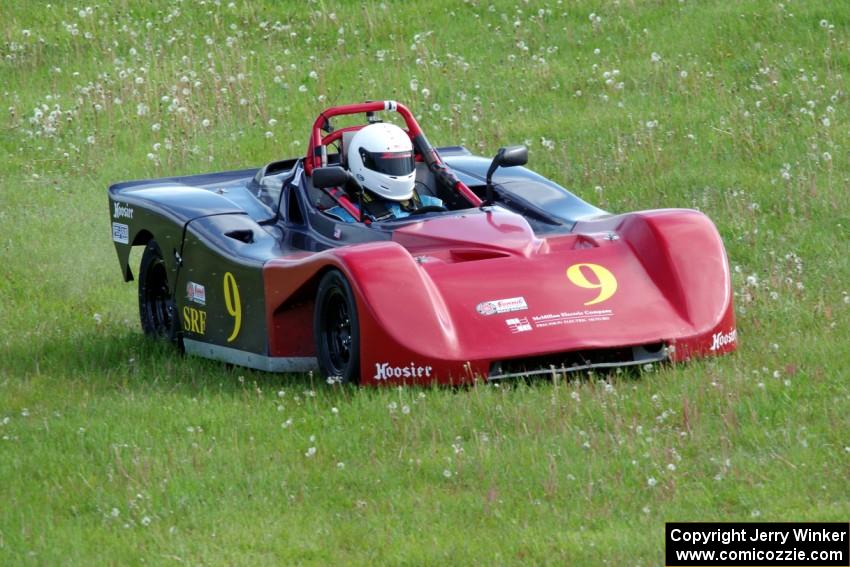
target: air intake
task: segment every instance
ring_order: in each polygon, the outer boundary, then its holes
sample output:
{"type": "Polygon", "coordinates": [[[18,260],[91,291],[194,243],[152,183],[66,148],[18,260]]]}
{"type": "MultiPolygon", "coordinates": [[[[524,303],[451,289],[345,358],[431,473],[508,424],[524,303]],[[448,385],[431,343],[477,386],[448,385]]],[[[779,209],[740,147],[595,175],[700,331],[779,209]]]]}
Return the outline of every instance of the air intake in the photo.
{"type": "Polygon", "coordinates": [[[518,377],[575,372],[596,369],[606,369],[661,362],[668,358],[667,349],[663,342],[644,345],[604,349],[594,349],[551,354],[533,357],[497,361],[491,365],[488,380],[492,381],[518,377]]]}

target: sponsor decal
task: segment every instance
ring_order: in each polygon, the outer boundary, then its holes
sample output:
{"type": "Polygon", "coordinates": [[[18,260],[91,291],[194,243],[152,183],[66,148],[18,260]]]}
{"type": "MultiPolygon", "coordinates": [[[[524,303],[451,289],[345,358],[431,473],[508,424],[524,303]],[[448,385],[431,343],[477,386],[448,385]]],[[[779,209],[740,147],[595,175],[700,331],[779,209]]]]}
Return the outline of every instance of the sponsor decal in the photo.
{"type": "Polygon", "coordinates": [[[531,324],[529,323],[528,318],[510,318],[505,321],[512,334],[516,334],[516,333],[532,331],[533,328],[531,324]]]}
{"type": "Polygon", "coordinates": [[[571,264],[567,269],[566,274],[569,280],[576,286],[587,289],[599,289],[598,296],[583,304],[587,306],[603,302],[613,296],[617,290],[618,286],[616,277],[606,268],[598,264],[586,263],[571,264]],[[595,281],[588,278],[586,272],[591,273],[594,277],[595,281]]]}
{"type": "Polygon", "coordinates": [[[113,218],[116,219],[124,218],[133,219],[133,208],[126,204],[118,202],[114,202],[113,218]]]}
{"type": "Polygon", "coordinates": [[[187,283],[186,290],[187,297],[188,301],[196,303],[200,305],[206,305],[205,294],[205,287],[202,285],[191,281],[187,283]]]}
{"type": "Polygon", "coordinates": [[[534,327],[538,328],[598,322],[610,320],[614,315],[613,309],[598,309],[596,310],[584,310],[536,315],[531,318],[534,327]]]}
{"type": "Polygon", "coordinates": [[[128,225],[116,222],[112,222],[112,235],[113,241],[118,243],[125,244],[129,244],[129,229],[128,225]]]}
{"type": "Polygon", "coordinates": [[[392,366],[386,363],[375,363],[376,371],[374,377],[375,380],[388,380],[394,378],[413,378],[430,377],[432,372],[432,366],[418,366],[412,361],[409,366],[392,366]]]}
{"type": "Polygon", "coordinates": [[[524,297],[518,297],[486,301],[478,304],[476,308],[477,312],[482,315],[491,315],[503,313],[527,310],[528,307],[524,297]]]}
{"type": "Polygon", "coordinates": [[[183,327],[184,331],[193,333],[201,336],[205,335],[207,316],[206,312],[189,306],[183,306],[183,327]]]}
{"type": "Polygon", "coordinates": [[[736,341],[737,335],[737,330],[733,328],[727,333],[719,332],[712,335],[712,345],[710,349],[712,351],[717,350],[736,341]]]}

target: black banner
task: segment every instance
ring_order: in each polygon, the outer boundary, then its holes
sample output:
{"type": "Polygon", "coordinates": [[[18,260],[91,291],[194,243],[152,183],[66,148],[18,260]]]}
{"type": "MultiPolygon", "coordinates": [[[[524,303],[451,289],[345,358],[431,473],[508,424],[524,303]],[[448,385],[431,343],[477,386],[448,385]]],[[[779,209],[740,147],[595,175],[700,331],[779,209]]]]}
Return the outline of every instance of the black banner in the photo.
{"type": "Polygon", "coordinates": [[[750,523],[667,523],[665,536],[666,552],[666,567],[730,566],[747,567],[797,566],[804,567],[850,567],[850,523],[778,523],[754,522],[750,523]]]}

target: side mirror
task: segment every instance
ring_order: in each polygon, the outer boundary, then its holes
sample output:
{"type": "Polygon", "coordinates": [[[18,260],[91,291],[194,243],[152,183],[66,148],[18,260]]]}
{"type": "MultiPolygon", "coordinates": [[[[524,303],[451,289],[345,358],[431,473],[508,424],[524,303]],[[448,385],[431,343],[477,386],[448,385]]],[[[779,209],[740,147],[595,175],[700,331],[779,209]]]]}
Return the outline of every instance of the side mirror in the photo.
{"type": "MultiPolygon", "coordinates": [[[[313,186],[319,189],[329,189],[337,187],[342,187],[346,189],[350,189],[354,188],[359,196],[360,222],[364,222],[363,201],[363,188],[351,174],[344,168],[337,166],[330,166],[326,167],[315,168],[312,172],[312,180],[313,186]]],[[[338,202],[340,202],[339,197],[331,195],[338,202]]]]}
{"type": "Polygon", "coordinates": [[[528,158],[528,150],[526,146],[522,145],[515,145],[502,148],[501,147],[495,158],[499,160],[498,166],[503,167],[519,166],[527,164],[528,158]]]}
{"type": "Polygon", "coordinates": [[[336,187],[344,187],[348,182],[350,175],[344,168],[336,166],[313,168],[312,175],[312,181],[315,188],[324,189],[336,187]]]}
{"type": "Polygon", "coordinates": [[[482,203],[482,207],[493,204],[494,198],[492,180],[493,173],[500,167],[510,167],[524,165],[528,162],[528,150],[526,146],[522,145],[516,145],[500,148],[491,163],[486,176],[486,198],[482,203]]]}

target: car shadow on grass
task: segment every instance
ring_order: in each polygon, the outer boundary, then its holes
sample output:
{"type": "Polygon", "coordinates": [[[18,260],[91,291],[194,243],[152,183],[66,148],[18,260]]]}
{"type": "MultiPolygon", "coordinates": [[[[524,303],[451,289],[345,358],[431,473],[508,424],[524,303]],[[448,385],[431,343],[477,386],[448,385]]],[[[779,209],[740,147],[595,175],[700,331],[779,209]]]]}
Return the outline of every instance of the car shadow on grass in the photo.
{"type": "MultiPolygon", "coordinates": [[[[85,382],[91,388],[120,390],[184,392],[191,395],[214,392],[232,394],[293,388],[310,390],[325,388],[346,396],[362,390],[357,387],[326,383],[318,373],[279,373],[265,372],[183,354],[176,346],[146,337],[139,331],[124,327],[72,331],[64,335],[56,333],[23,341],[7,349],[4,363],[14,376],[45,376],[57,380],[85,382]]],[[[410,388],[421,389],[437,388],[462,393],[480,387],[507,389],[548,387],[554,384],[575,384],[588,381],[637,380],[644,374],[638,366],[616,369],[570,372],[557,371],[534,376],[518,377],[489,383],[483,379],[473,384],[454,385],[406,385],[410,388]]]]}
{"type": "Polygon", "coordinates": [[[7,348],[3,363],[13,375],[24,377],[43,376],[60,379],[84,381],[95,387],[147,390],[151,389],[184,390],[188,392],[211,391],[237,393],[249,388],[271,389],[299,387],[309,388],[323,384],[317,375],[270,373],[235,366],[225,363],[186,355],[173,345],[146,337],[140,332],[124,328],[102,330],[98,328],[90,331],[73,331],[64,335],[52,333],[48,336],[31,337],[7,348]]]}

